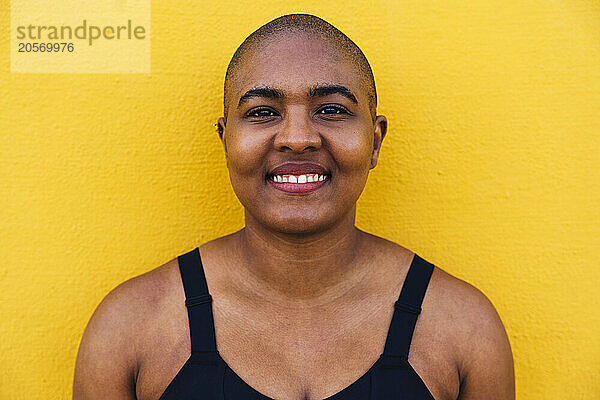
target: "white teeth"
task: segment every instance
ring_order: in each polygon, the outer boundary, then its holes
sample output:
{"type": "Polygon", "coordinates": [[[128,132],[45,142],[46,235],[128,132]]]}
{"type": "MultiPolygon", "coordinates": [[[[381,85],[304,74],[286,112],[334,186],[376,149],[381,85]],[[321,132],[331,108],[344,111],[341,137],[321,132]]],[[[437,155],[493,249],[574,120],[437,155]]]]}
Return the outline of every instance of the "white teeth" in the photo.
{"type": "Polygon", "coordinates": [[[273,181],[277,182],[281,182],[298,183],[300,184],[310,182],[324,181],[327,177],[325,175],[313,174],[306,175],[305,173],[301,175],[273,175],[273,181]]]}

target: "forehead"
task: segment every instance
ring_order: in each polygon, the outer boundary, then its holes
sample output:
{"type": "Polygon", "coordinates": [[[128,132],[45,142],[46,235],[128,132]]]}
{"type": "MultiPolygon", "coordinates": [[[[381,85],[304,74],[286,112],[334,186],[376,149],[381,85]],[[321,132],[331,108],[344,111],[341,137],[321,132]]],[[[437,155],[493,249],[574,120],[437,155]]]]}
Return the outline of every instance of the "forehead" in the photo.
{"type": "Polygon", "coordinates": [[[287,34],[265,39],[247,51],[239,65],[231,86],[231,96],[230,101],[236,102],[245,91],[255,86],[268,86],[282,90],[284,94],[305,93],[307,89],[319,84],[326,83],[343,85],[352,91],[359,99],[365,101],[367,95],[361,81],[361,74],[350,57],[332,43],[324,39],[312,36],[287,34]]]}

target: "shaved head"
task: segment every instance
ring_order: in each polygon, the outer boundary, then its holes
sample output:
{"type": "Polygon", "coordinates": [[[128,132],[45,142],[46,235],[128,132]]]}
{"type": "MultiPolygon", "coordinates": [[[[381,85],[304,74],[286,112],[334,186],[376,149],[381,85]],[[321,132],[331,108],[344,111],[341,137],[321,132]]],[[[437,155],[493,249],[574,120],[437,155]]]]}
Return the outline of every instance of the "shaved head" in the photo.
{"type": "Polygon", "coordinates": [[[372,119],[374,120],[376,114],[377,98],[373,74],[370,66],[364,54],[356,44],[342,32],[321,18],[307,14],[289,14],[277,18],[262,26],[247,37],[235,52],[228,66],[225,78],[224,91],[224,117],[227,118],[229,98],[232,84],[236,80],[239,67],[249,55],[255,55],[266,42],[276,40],[289,35],[304,35],[310,38],[322,40],[332,45],[339,55],[346,58],[355,68],[359,72],[367,92],[372,119]]]}

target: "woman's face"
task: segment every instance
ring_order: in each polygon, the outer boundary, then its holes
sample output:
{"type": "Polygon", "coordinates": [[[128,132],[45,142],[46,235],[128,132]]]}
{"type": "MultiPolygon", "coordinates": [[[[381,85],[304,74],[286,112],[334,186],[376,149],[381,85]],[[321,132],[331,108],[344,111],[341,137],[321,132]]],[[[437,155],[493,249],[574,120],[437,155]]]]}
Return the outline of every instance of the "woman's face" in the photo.
{"type": "Polygon", "coordinates": [[[308,233],[322,231],[334,225],[354,212],[356,202],[365,186],[369,171],[376,165],[379,149],[387,128],[385,117],[379,116],[373,121],[370,112],[366,84],[355,66],[329,43],[316,38],[288,35],[264,42],[256,51],[252,51],[243,58],[229,87],[227,120],[219,119],[220,137],[225,150],[231,183],[237,197],[253,219],[271,230],[288,233],[308,233]]]}

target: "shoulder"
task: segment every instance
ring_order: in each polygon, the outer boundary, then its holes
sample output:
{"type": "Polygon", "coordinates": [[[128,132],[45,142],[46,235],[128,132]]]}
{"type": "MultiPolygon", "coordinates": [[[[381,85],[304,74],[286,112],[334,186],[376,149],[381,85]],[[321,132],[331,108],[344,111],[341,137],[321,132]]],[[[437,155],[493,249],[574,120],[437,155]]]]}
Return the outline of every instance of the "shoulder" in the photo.
{"type": "Polygon", "coordinates": [[[428,291],[431,296],[431,300],[436,303],[436,307],[440,308],[447,313],[451,313],[454,319],[462,323],[454,327],[462,332],[477,330],[483,330],[485,331],[497,329],[502,326],[500,318],[494,306],[490,300],[480,289],[469,283],[452,275],[441,268],[436,266],[432,275],[428,291]]]}
{"type": "Polygon", "coordinates": [[[474,345],[485,346],[493,345],[498,340],[503,341],[506,336],[504,326],[495,307],[488,297],[479,289],[473,285],[452,275],[436,266],[433,273],[428,290],[431,296],[426,303],[440,311],[435,313],[447,316],[445,322],[451,325],[451,330],[457,345],[468,343],[471,349],[474,345]]]}
{"type": "Polygon", "coordinates": [[[114,287],[102,300],[94,312],[88,325],[89,328],[101,328],[110,325],[125,330],[141,323],[148,315],[159,311],[168,304],[172,297],[176,294],[174,290],[177,286],[179,277],[176,259],[172,259],[160,266],[140,275],[131,278],[114,287]]]}
{"type": "MultiPolygon", "coordinates": [[[[456,342],[468,342],[471,348],[473,342],[464,338],[474,335],[480,337],[483,341],[505,336],[505,330],[499,315],[491,301],[483,292],[473,285],[447,272],[438,265],[434,265],[433,272],[427,287],[422,307],[427,319],[436,324],[442,324],[447,327],[444,331],[456,342]]],[[[395,266],[399,263],[406,266],[402,275],[406,276],[411,260],[419,255],[400,245],[387,239],[367,233],[365,236],[370,240],[374,254],[387,254],[387,258],[392,261],[393,274],[397,271],[395,266]]],[[[427,262],[432,263],[425,258],[421,257],[427,262]]]]}
{"type": "Polygon", "coordinates": [[[138,352],[141,347],[140,342],[144,337],[143,332],[173,304],[178,294],[176,281],[179,277],[177,267],[177,260],[174,259],[148,272],[127,280],[112,289],[101,301],[93,313],[83,333],[76,360],[74,384],[74,394],[83,398],[96,398],[94,391],[102,387],[102,382],[110,381],[114,383],[110,393],[106,393],[103,387],[104,395],[112,395],[116,398],[122,398],[123,392],[134,390],[140,355],[138,352]]]}
{"type": "MultiPolygon", "coordinates": [[[[473,285],[448,273],[436,264],[427,287],[410,347],[409,360],[419,374],[437,394],[436,398],[449,398],[462,400],[489,399],[513,400],[515,396],[514,369],[511,347],[502,321],[495,307],[487,296],[479,289],[473,285]]],[[[398,271],[395,267],[399,260],[410,260],[407,262],[401,261],[401,274],[405,277],[414,253],[395,243],[382,238],[370,236],[379,253],[388,254],[387,258],[392,261],[390,270],[398,271]]]]}
{"type": "Polygon", "coordinates": [[[514,374],[512,353],[504,325],[494,305],[484,293],[473,285],[452,275],[436,266],[432,275],[423,306],[424,313],[428,313],[431,325],[436,327],[436,332],[443,332],[444,341],[452,355],[453,362],[456,366],[461,388],[459,399],[490,398],[514,399],[514,374]]]}
{"type": "MultiPolygon", "coordinates": [[[[473,285],[448,273],[439,266],[435,265],[429,282],[426,291],[422,306],[423,313],[422,318],[429,331],[442,333],[445,344],[450,345],[457,351],[461,358],[459,363],[465,363],[480,351],[509,353],[510,350],[504,326],[496,309],[488,297],[479,289],[473,285]]],[[[394,264],[399,260],[410,260],[401,264],[406,265],[406,272],[413,257],[419,257],[419,255],[394,242],[369,234],[378,253],[387,253],[394,264]]]]}

